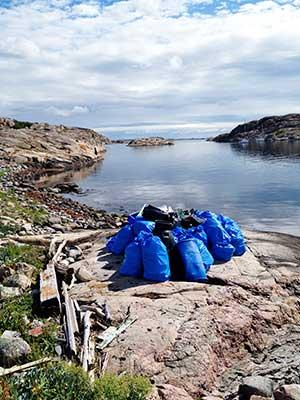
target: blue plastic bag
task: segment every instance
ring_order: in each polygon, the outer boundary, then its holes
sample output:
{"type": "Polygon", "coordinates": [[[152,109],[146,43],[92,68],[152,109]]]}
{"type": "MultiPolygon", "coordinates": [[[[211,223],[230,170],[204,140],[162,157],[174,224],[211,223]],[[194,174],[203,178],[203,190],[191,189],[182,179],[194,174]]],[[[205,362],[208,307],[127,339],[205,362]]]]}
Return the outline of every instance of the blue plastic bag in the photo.
{"type": "Polygon", "coordinates": [[[230,236],[223,227],[220,221],[217,218],[213,217],[206,221],[203,225],[205,231],[208,237],[209,249],[214,259],[217,260],[226,262],[230,260],[233,255],[235,248],[231,244],[231,238],[230,236]]]}
{"type": "Polygon", "coordinates": [[[140,244],[138,240],[135,240],[129,244],[126,248],[125,252],[125,256],[122,264],[119,270],[120,275],[130,276],[140,278],[138,277],[142,277],[143,273],[143,268],[142,253],[140,244]]]}
{"type": "Polygon", "coordinates": [[[191,236],[191,234],[185,229],[181,227],[176,227],[172,229],[172,231],[173,235],[176,241],[177,242],[184,239],[192,237],[191,236]]]}
{"type": "Polygon", "coordinates": [[[170,268],[170,264],[168,252],[166,247],[159,237],[154,235],[150,234],[144,234],[144,239],[142,243],[142,251],[144,270],[144,278],[151,281],[160,282],[166,281],[170,279],[171,273],[170,268]]]}
{"type": "Polygon", "coordinates": [[[207,282],[206,270],[204,265],[202,259],[199,248],[197,242],[199,240],[192,238],[188,238],[183,240],[182,240],[176,245],[178,249],[184,266],[185,272],[185,279],[188,281],[207,282]]]}
{"type": "Polygon", "coordinates": [[[191,233],[192,237],[194,237],[202,241],[205,245],[206,247],[208,244],[208,240],[207,235],[202,225],[199,225],[199,226],[188,229],[188,232],[191,233]]]}
{"type": "Polygon", "coordinates": [[[214,259],[221,261],[226,262],[230,261],[235,251],[235,248],[230,244],[223,244],[225,245],[220,244],[216,244],[212,246],[211,251],[212,256],[213,254],[214,259]]]}
{"type": "Polygon", "coordinates": [[[109,238],[109,239],[106,245],[107,249],[112,253],[113,245],[116,239],[114,235],[113,237],[109,238]]]}
{"type": "Polygon", "coordinates": [[[109,246],[111,252],[115,255],[119,255],[123,254],[127,246],[133,241],[134,237],[133,233],[132,228],[130,225],[126,225],[112,238],[111,238],[107,244],[107,246],[109,246]]]}
{"type": "Polygon", "coordinates": [[[224,228],[231,238],[231,244],[234,246],[235,250],[234,255],[239,256],[243,255],[246,251],[246,249],[245,240],[242,232],[239,226],[235,221],[228,217],[219,214],[218,218],[222,224],[224,228]]]}
{"type": "Polygon", "coordinates": [[[155,226],[155,222],[143,220],[136,220],[136,221],[133,225],[133,231],[135,236],[139,235],[140,232],[146,232],[150,233],[154,230],[155,226]]]}
{"type": "Polygon", "coordinates": [[[217,219],[217,214],[214,213],[207,210],[205,211],[195,210],[194,213],[197,217],[206,219],[210,219],[214,218],[217,219]]]}
{"type": "Polygon", "coordinates": [[[212,264],[213,266],[214,260],[214,258],[213,257],[202,240],[196,239],[196,242],[197,244],[202,258],[203,264],[207,272],[210,268],[212,264]]]}

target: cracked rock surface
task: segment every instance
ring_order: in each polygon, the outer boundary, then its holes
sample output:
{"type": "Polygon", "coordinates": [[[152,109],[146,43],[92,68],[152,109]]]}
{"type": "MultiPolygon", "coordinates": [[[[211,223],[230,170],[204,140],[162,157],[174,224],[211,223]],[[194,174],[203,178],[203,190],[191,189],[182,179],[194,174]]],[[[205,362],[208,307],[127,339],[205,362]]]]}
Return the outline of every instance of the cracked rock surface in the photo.
{"type": "MultiPolygon", "coordinates": [[[[248,250],[244,256],[233,258],[230,262],[213,266],[210,271],[208,284],[184,282],[168,282],[156,284],[141,280],[118,276],[117,270],[123,259],[107,253],[104,242],[95,243],[83,259],[72,265],[76,268],[84,267],[92,275],[92,281],[75,285],[71,291],[73,298],[108,303],[114,320],[122,320],[130,307],[131,315],[139,319],[114,341],[107,350],[109,355],[108,371],[119,373],[125,371],[149,376],[158,387],[169,385],[195,399],[203,394],[209,394],[219,398],[235,394],[243,378],[254,375],[270,377],[277,384],[300,384],[300,357],[298,352],[300,341],[300,311],[299,304],[300,282],[300,238],[284,234],[246,231],[248,250]]],[[[160,390],[160,398],[166,395],[160,390]]]]}

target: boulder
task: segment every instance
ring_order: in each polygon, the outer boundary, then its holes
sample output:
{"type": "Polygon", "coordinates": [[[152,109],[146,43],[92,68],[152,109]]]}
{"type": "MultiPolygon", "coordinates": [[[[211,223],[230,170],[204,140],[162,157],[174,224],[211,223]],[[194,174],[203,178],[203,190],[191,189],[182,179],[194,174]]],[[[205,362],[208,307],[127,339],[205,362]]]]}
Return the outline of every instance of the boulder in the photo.
{"type": "Polygon", "coordinates": [[[272,397],[273,394],[274,384],[272,380],[268,378],[260,376],[252,376],[244,379],[242,383],[239,388],[239,396],[240,400],[248,400],[254,395],[266,398],[267,397],[272,397]]]}
{"type": "Polygon", "coordinates": [[[20,288],[21,290],[25,290],[31,287],[32,282],[31,281],[25,274],[16,272],[18,273],[16,273],[14,274],[5,279],[4,283],[5,285],[6,286],[16,288],[20,288]]]}
{"type": "Polygon", "coordinates": [[[283,385],[277,388],[274,393],[275,400],[300,400],[300,384],[291,384],[289,385],[283,385]]]}
{"type": "Polygon", "coordinates": [[[6,278],[13,274],[13,270],[4,264],[1,264],[0,267],[0,282],[1,282],[6,278]]]}
{"type": "Polygon", "coordinates": [[[0,338],[0,365],[5,368],[11,367],[16,364],[24,362],[29,354],[31,353],[31,349],[28,343],[19,336],[21,335],[17,332],[11,331],[5,331],[0,338]]]}

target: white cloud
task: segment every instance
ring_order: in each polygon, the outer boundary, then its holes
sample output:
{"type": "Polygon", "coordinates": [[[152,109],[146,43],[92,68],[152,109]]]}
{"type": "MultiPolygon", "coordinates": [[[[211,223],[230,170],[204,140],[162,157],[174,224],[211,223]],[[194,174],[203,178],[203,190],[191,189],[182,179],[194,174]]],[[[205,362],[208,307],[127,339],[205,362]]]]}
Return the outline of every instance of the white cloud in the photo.
{"type": "Polygon", "coordinates": [[[98,5],[96,4],[78,4],[72,7],[72,13],[74,16],[85,17],[95,17],[99,15],[100,14],[100,10],[98,5]]]}
{"type": "Polygon", "coordinates": [[[74,115],[87,114],[89,113],[89,108],[86,106],[75,106],[71,109],[64,109],[53,106],[52,106],[48,108],[47,111],[55,115],[63,117],[69,117],[74,115]]]}
{"type": "Polygon", "coordinates": [[[8,115],[20,118],[58,122],[61,116],[73,123],[91,126],[111,126],[154,122],[167,125],[237,121],[263,115],[299,111],[300,75],[299,65],[300,55],[299,45],[300,37],[299,23],[300,17],[299,0],[290,1],[280,5],[277,0],[243,4],[237,12],[216,11],[221,2],[216,3],[215,14],[207,15],[209,8],[202,15],[200,11],[190,16],[188,6],[212,5],[211,0],[136,0],[120,1],[101,9],[97,1],[77,1],[75,6],[71,0],[24,0],[9,9],[0,8],[0,26],[2,39],[0,43],[0,115],[8,115]]]}

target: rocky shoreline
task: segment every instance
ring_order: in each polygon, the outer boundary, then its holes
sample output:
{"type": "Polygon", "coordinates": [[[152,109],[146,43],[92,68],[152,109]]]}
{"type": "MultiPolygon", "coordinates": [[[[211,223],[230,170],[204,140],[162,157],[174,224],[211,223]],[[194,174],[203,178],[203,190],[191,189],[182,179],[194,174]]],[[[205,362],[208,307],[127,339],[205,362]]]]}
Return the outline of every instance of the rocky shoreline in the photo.
{"type": "Polygon", "coordinates": [[[244,124],[240,124],[229,133],[223,134],[211,139],[212,141],[219,142],[236,142],[252,140],[278,141],[291,140],[300,140],[300,114],[289,114],[282,116],[275,116],[265,117],[261,119],[248,122],[244,124]]]}

